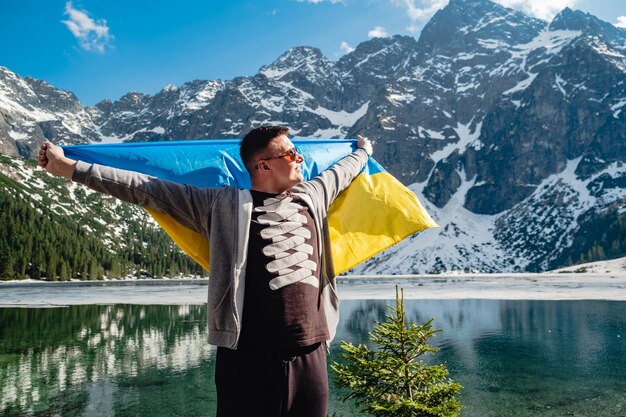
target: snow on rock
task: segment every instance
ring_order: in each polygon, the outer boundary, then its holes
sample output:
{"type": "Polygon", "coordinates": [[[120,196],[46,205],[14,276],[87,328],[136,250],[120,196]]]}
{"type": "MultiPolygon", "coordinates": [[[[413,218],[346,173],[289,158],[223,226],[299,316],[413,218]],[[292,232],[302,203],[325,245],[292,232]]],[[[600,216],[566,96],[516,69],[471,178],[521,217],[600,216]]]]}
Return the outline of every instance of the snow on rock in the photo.
{"type": "Polygon", "coordinates": [[[206,81],[203,88],[198,91],[188,88],[183,88],[181,96],[179,99],[177,104],[181,106],[184,110],[191,111],[195,111],[203,108],[211,102],[219,91],[223,90],[225,83],[218,80],[206,81]]]}
{"type": "Polygon", "coordinates": [[[615,104],[610,107],[610,108],[613,113],[613,117],[617,119],[622,111],[622,109],[626,104],[626,98],[622,98],[615,104]]]}
{"type": "Polygon", "coordinates": [[[350,127],[356,123],[359,119],[365,115],[368,109],[369,105],[369,101],[364,103],[360,108],[353,112],[339,111],[334,111],[321,107],[321,106],[315,109],[305,109],[311,112],[319,115],[329,120],[333,126],[350,127]]]}
{"type": "MultiPolygon", "coordinates": [[[[466,192],[474,185],[474,181],[466,179],[445,206],[440,209],[423,198],[419,198],[427,211],[439,225],[439,228],[430,229],[410,237],[361,265],[356,267],[352,272],[358,274],[387,274],[394,275],[450,272],[454,270],[461,271],[497,271],[510,270],[505,252],[498,246],[493,237],[494,222],[497,216],[483,215],[472,213],[463,207],[466,192]]],[[[418,196],[422,196],[426,182],[408,187],[418,196]]],[[[465,173],[461,172],[460,176],[465,177],[465,173]]]]}
{"type": "Polygon", "coordinates": [[[550,271],[552,273],[560,273],[565,274],[565,273],[594,274],[626,275],[626,257],[625,257],[615,259],[595,262],[580,264],[573,266],[558,269],[550,271]]]}
{"type": "Polygon", "coordinates": [[[480,136],[482,126],[482,122],[478,123],[474,130],[470,129],[471,121],[467,124],[458,123],[456,128],[454,128],[459,138],[457,142],[446,145],[444,148],[431,154],[431,157],[434,162],[438,162],[448,157],[457,150],[462,152],[469,146],[476,146],[478,139],[480,136]]]}
{"type": "Polygon", "coordinates": [[[402,104],[400,103],[405,103],[407,104],[413,102],[416,98],[416,96],[412,94],[407,93],[403,94],[390,94],[387,99],[395,105],[402,104]]]}
{"type": "Polygon", "coordinates": [[[505,95],[510,95],[517,92],[522,91],[529,87],[535,79],[538,74],[536,73],[530,73],[527,78],[521,81],[516,85],[510,89],[503,92],[502,94],[505,95]]]}
{"type": "Polygon", "coordinates": [[[602,207],[617,200],[626,198],[626,190],[622,188],[612,188],[597,196],[589,190],[589,184],[602,176],[617,178],[626,176],[626,168],[619,162],[611,164],[605,169],[586,179],[578,178],[575,172],[581,157],[568,161],[564,170],[547,178],[539,184],[533,194],[497,219],[498,231],[495,238],[504,242],[511,256],[519,259],[517,266],[523,270],[532,263],[534,259],[545,259],[535,267],[542,269],[548,268],[548,260],[553,258],[573,244],[573,237],[579,226],[577,220],[581,215],[594,207],[602,207]]]}

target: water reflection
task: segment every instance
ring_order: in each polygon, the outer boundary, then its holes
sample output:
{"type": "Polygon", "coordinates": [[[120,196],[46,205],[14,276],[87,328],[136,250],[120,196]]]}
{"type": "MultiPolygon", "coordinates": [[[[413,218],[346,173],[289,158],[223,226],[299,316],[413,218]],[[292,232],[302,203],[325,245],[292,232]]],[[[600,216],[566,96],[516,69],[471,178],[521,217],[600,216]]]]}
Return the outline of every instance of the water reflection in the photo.
{"type": "MultiPolygon", "coordinates": [[[[406,305],[408,319],[421,323],[435,317],[435,327],[444,330],[431,341],[441,349],[435,360],[447,362],[451,377],[466,387],[462,393],[463,416],[477,416],[534,415],[626,416],[626,347],[624,340],[626,329],[626,303],[606,301],[419,300],[410,300],[406,305]]],[[[338,337],[354,343],[366,343],[372,322],[384,320],[387,305],[394,301],[373,300],[369,301],[344,301],[338,337]]]]}
{"type": "MultiPolygon", "coordinates": [[[[213,415],[215,396],[213,384],[214,350],[206,343],[206,312],[203,306],[137,306],[133,305],[93,306],[47,309],[0,309],[0,414],[8,416],[39,415],[84,416],[122,416],[213,415]]],[[[432,341],[442,349],[434,360],[446,362],[453,378],[466,386],[462,393],[463,416],[538,415],[556,416],[569,415],[626,416],[626,346],[626,302],[581,301],[411,300],[406,305],[408,318],[420,323],[434,317],[436,327],[444,330],[432,341]]],[[[337,339],[364,344],[375,322],[384,320],[390,301],[349,301],[342,303],[337,339]]],[[[340,392],[333,388],[329,412],[345,416],[357,415],[352,406],[339,401],[340,392]]],[[[339,359],[339,342],[331,346],[331,361],[339,359]]]]}
{"type": "Polygon", "coordinates": [[[5,309],[0,312],[0,410],[14,409],[29,413],[34,411],[33,406],[49,398],[54,398],[71,387],[84,386],[86,390],[86,404],[98,403],[98,407],[88,406],[101,414],[114,403],[111,399],[124,377],[136,377],[147,370],[167,371],[171,373],[182,372],[209,360],[215,350],[206,343],[206,310],[200,306],[124,306],[75,306],[57,309],[5,309]]]}

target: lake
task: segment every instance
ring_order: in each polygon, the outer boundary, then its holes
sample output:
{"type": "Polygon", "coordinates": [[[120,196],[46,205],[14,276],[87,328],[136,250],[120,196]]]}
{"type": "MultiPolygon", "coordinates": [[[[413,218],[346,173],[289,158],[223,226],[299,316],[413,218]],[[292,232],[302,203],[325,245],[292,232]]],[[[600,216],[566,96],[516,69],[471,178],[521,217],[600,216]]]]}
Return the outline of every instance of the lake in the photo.
{"type": "MultiPolygon", "coordinates": [[[[0,416],[211,416],[215,408],[213,377],[215,349],[206,343],[206,311],[202,305],[84,305],[56,308],[0,308],[0,416]]],[[[463,407],[462,416],[626,416],[626,301],[416,300],[406,300],[408,318],[419,323],[435,317],[435,327],[443,330],[432,341],[440,350],[430,361],[447,363],[451,378],[464,386],[460,398],[463,407]]],[[[342,303],[340,324],[336,340],[331,347],[330,361],[339,359],[339,339],[364,344],[375,322],[383,320],[390,300],[347,300],[342,303]]],[[[341,402],[342,392],[331,385],[330,411],[342,416],[360,415],[352,404],[341,402]]]]}

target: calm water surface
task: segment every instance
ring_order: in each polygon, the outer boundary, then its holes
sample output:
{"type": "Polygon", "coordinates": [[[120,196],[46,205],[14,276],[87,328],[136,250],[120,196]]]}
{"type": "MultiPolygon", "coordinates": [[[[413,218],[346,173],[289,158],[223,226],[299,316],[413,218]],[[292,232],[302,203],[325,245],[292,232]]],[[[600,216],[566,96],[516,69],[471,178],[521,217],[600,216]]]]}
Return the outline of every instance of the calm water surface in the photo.
{"type": "MultiPolygon", "coordinates": [[[[126,305],[102,306],[91,305],[60,308],[19,309],[0,308],[0,416],[211,416],[215,408],[213,378],[215,350],[206,343],[206,312],[203,306],[148,306],[126,305]]],[[[464,385],[460,402],[465,406],[461,416],[626,416],[626,302],[595,301],[407,300],[407,314],[418,323],[435,316],[435,326],[444,330],[432,340],[441,350],[432,360],[447,363],[452,378],[464,385]]],[[[343,301],[337,339],[364,344],[375,321],[383,321],[388,301],[343,301]]],[[[351,404],[340,402],[341,391],[331,386],[332,397],[329,411],[344,416],[360,415],[351,404]]],[[[339,342],[331,347],[331,360],[339,360],[339,342]]]]}

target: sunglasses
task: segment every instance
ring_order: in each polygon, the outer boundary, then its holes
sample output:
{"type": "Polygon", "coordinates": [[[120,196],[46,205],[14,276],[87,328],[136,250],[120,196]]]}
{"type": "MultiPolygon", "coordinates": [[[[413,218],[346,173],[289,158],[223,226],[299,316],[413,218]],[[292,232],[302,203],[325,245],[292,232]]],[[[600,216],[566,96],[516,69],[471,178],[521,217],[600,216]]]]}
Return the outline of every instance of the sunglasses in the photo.
{"type": "MultiPolygon", "coordinates": [[[[281,155],[273,157],[266,158],[262,158],[258,161],[269,160],[285,158],[286,159],[290,162],[294,162],[298,159],[299,153],[297,147],[293,147],[290,149],[285,153],[281,155]]],[[[254,168],[258,169],[258,165],[254,168]]]]}

